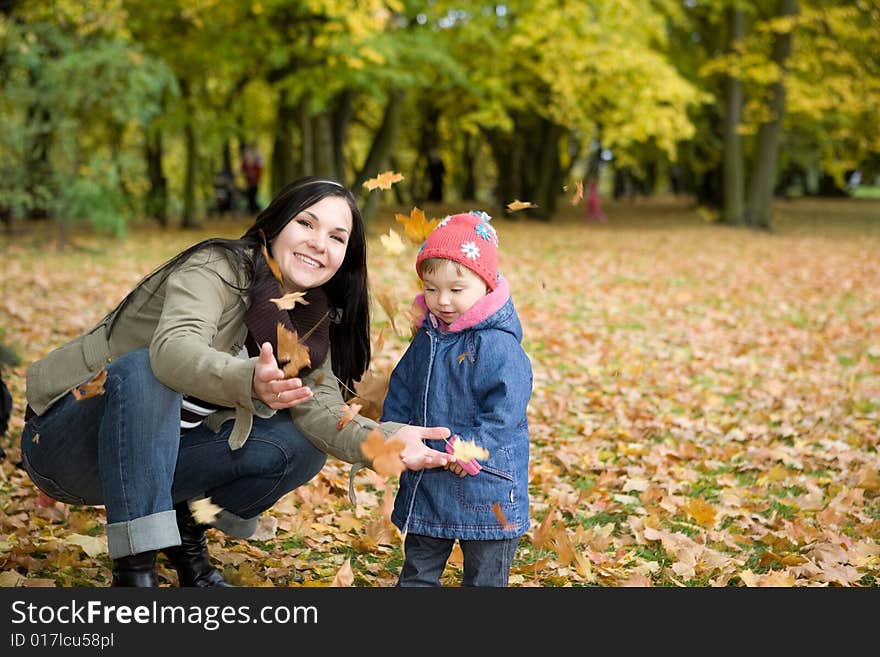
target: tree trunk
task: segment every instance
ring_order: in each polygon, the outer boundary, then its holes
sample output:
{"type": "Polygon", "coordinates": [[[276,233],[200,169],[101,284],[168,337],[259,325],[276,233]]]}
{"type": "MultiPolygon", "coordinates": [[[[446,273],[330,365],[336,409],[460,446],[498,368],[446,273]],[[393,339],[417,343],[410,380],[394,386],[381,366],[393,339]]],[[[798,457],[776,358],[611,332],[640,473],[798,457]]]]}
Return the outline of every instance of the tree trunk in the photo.
{"type": "MultiPolygon", "coordinates": [[[[723,187],[722,194],[723,202],[721,222],[738,226],[744,219],[744,170],[742,138],[738,131],[743,103],[743,84],[741,80],[731,75],[727,76],[725,93],[723,187]]],[[[733,6],[728,9],[729,25],[729,51],[734,52],[745,35],[745,11],[737,6],[733,6]]]]}
{"type": "Polygon", "coordinates": [[[476,174],[476,152],[478,139],[472,134],[468,132],[464,136],[464,142],[462,156],[462,167],[463,171],[461,195],[463,200],[476,200],[477,193],[476,174]]]}
{"type": "Polygon", "coordinates": [[[291,103],[288,91],[282,91],[280,95],[273,141],[271,160],[271,196],[274,197],[282,188],[296,177],[295,164],[293,160],[293,141],[292,128],[297,116],[297,108],[291,103]]]}
{"type": "Polygon", "coordinates": [[[311,118],[311,123],[313,138],[313,174],[325,178],[333,178],[335,173],[334,148],[331,117],[328,113],[324,112],[311,118]]]}
{"type": "Polygon", "coordinates": [[[200,227],[196,215],[196,181],[198,165],[197,142],[195,128],[191,120],[185,124],[184,134],[186,155],[184,191],[184,203],[181,227],[187,229],[200,227]]]}
{"type": "Polygon", "coordinates": [[[161,129],[148,129],[144,142],[146,166],[149,183],[149,188],[146,195],[145,204],[145,211],[148,217],[155,219],[162,227],[168,227],[168,196],[167,181],[162,168],[163,144],[163,134],[161,129]]]}
{"type": "Polygon", "coordinates": [[[334,172],[334,179],[341,183],[346,185],[346,163],[344,149],[347,142],[350,123],[352,114],[353,92],[344,90],[336,99],[332,116],[332,128],[334,172]]]}
{"type": "MultiPolygon", "coordinates": [[[[387,169],[394,146],[399,127],[404,94],[403,90],[394,90],[389,96],[381,124],[375,135],[366,159],[355,179],[352,190],[357,194],[361,193],[363,183],[370,178],[375,176],[387,169]]],[[[366,222],[374,212],[380,198],[381,190],[374,190],[368,193],[362,208],[362,213],[366,222]]]]}
{"type": "Polygon", "coordinates": [[[510,135],[497,130],[493,130],[487,133],[487,138],[489,142],[496,165],[497,173],[496,187],[494,191],[495,201],[498,207],[505,208],[507,204],[522,195],[520,186],[522,178],[520,171],[520,163],[517,153],[516,145],[519,140],[514,138],[510,135]]]}
{"type": "Polygon", "coordinates": [[[560,182],[562,175],[559,153],[559,141],[564,132],[563,128],[543,118],[539,126],[540,148],[538,152],[538,166],[530,200],[539,207],[528,210],[531,216],[548,221],[555,212],[559,193],[561,192],[560,182]]]}
{"type": "MultiPolygon", "coordinates": [[[[746,218],[749,225],[755,228],[769,230],[772,226],[771,211],[783,117],[785,110],[785,87],[784,76],[786,62],[790,54],[792,45],[792,33],[789,31],[775,36],[771,60],[780,68],[780,79],[771,86],[769,105],[773,119],[761,125],[758,134],[758,149],[750,181],[749,200],[746,218]]],[[[797,15],[798,11],[798,0],[780,0],[779,13],[781,17],[797,15]]]]}
{"type": "Polygon", "coordinates": [[[297,122],[300,128],[300,176],[309,176],[315,174],[314,166],[315,158],[315,152],[314,133],[312,125],[312,118],[309,113],[308,108],[308,101],[306,97],[301,98],[297,108],[297,122]]]}

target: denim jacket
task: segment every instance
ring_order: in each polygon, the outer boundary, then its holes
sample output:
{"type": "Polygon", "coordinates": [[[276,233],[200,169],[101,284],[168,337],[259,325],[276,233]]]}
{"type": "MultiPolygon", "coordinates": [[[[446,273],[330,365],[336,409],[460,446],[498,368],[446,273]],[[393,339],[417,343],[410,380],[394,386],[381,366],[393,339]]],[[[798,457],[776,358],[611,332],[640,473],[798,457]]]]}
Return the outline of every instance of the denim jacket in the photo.
{"type": "MultiPolygon", "coordinates": [[[[522,330],[505,278],[501,278],[497,287],[451,325],[446,325],[428,311],[422,294],[414,301],[425,313],[425,319],[391,376],[381,419],[423,426],[446,426],[462,440],[473,442],[489,451],[488,460],[478,462],[483,468],[475,475],[460,476],[442,468],[402,472],[391,520],[401,531],[437,537],[470,540],[493,540],[519,537],[529,529],[528,477],[529,435],[526,410],[531,395],[532,373],[530,361],[521,346],[522,330]]],[[[444,441],[426,441],[429,446],[444,452],[444,441]]]]}

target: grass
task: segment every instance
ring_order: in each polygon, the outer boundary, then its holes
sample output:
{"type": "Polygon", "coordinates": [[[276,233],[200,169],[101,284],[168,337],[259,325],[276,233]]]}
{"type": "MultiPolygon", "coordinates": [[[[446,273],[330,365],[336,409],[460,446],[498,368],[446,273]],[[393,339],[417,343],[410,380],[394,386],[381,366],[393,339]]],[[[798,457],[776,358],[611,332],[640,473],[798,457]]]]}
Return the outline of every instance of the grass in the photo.
{"type": "MultiPolygon", "coordinates": [[[[707,586],[789,581],[796,586],[876,586],[880,575],[880,455],[880,307],[876,302],[880,281],[880,201],[869,199],[801,199],[776,203],[773,233],[708,224],[683,198],[605,204],[608,224],[586,224],[580,209],[560,203],[560,216],[549,223],[489,210],[501,237],[501,269],[510,282],[535,375],[529,415],[532,443],[529,486],[532,523],[514,560],[514,586],[707,586]]],[[[2,371],[15,399],[10,429],[0,441],[8,456],[0,465],[0,540],[6,565],[27,578],[54,579],[59,585],[106,586],[106,558],[84,558],[62,540],[72,532],[100,537],[104,524],[99,508],[77,507],[59,520],[60,510],[37,507],[34,488],[16,465],[22,423],[25,365],[91,326],[141,276],[188,244],[215,234],[234,237],[244,230],[244,223],[225,220],[192,232],[135,225],[123,244],[86,231],[76,236],[76,249],[57,250],[44,223],[12,239],[0,238],[4,271],[0,281],[0,328],[23,362],[2,371]]],[[[228,576],[253,585],[309,586],[329,584],[345,560],[350,558],[357,586],[391,586],[402,562],[400,535],[382,519],[383,484],[362,473],[355,479],[361,502],[353,508],[346,497],[348,466],[332,459],[316,479],[282,499],[270,512],[280,522],[276,540],[245,542],[212,532],[212,552],[228,576]]],[[[384,255],[378,236],[398,227],[392,216],[412,208],[382,208],[369,225],[370,274],[374,293],[385,292],[405,306],[415,291],[411,255],[384,255]]],[[[374,339],[384,326],[384,347],[374,349],[374,369],[394,364],[407,344],[406,335],[395,335],[383,308],[372,308],[374,339]]],[[[456,586],[461,567],[451,563],[442,581],[456,586]]],[[[424,208],[431,217],[461,208],[424,208]]]]}

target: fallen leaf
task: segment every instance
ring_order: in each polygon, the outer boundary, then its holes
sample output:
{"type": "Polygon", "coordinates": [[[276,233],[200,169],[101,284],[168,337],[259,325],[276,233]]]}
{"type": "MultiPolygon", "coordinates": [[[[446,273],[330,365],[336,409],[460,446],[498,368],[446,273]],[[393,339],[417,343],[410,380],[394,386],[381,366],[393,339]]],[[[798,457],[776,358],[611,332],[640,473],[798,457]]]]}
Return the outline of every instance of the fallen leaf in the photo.
{"type": "Polygon", "coordinates": [[[274,516],[266,514],[261,514],[257,520],[257,526],[253,534],[247,538],[251,541],[264,541],[273,540],[276,536],[278,525],[278,520],[274,516]]]}
{"type": "Polygon", "coordinates": [[[390,365],[380,371],[369,370],[362,377],[360,381],[355,382],[355,396],[353,400],[361,404],[360,414],[375,421],[381,417],[385,398],[388,389],[391,371],[390,365]]]}
{"type": "Polygon", "coordinates": [[[514,212],[530,208],[534,208],[539,207],[531,202],[523,201],[516,199],[507,205],[508,210],[514,212]]]}
{"type": "Polygon", "coordinates": [[[283,284],[283,277],[279,265],[269,254],[266,245],[264,236],[264,241],[262,245],[262,253],[272,274],[279,283],[283,284]]]}
{"type": "Polygon", "coordinates": [[[5,588],[23,586],[26,578],[15,570],[6,570],[0,573],[0,587],[5,588]]]}
{"type": "Polygon", "coordinates": [[[337,572],[331,585],[334,587],[352,587],[354,580],[354,574],[351,565],[351,558],[349,557],[337,572]]]}
{"type": "Polygon", "coordinates": [[[389,229],[388,235],[380,235],[380,241],[386,253],[387,254],[393,256],[398,255],[405,251],[406,247],[399,234],[393,229],[389,229]]]}
{"type": "Polygon", "coordinates": [[[453,443],[453,453],[456,459],[466,463],[473,459],[486,461],[489,457],[489,453],[487,449],[476,445],[474,440],[466,441],[459,439],[453,443]]]}
{"type": "Polygon", "coordinates": [[[388,317],[394,332],[399,335],[395,322],[395,317],[396,313],[395,302],[386,291],[382,290],[374,293],[374,296],[388,317]]]}
{"type": "Polygon", "coordinates": [[[386,441],[383,435],[378,429],[374,429],[368,435],[367,439],[361,443],[361,452],[372,461],[372,469],[381,476],[386,477],[398,475],[406,469],[401,458],[400,453],[405,445],[401,439],[394,437],[386,441]]]}
{"type": "Polygon", "coordinates": [[[108,547],[106,535],[94,536],[83,535],[74,533],[67,536],[63,539],[66,542],[81,547],[88,556],[93,558],[108,552],[108,547]]]}
{"type": "Polygon", "coordinates": [[[309,349],[305,344],[300,343],[297,331],[289,331],[281,322],[277,322],[277,358],[279,363],[287,362],[282,368],[287,378],[295,377],[300,370],[311,365],[309,349]]]}
{"type": "Polygon", "coordinates": [[[73,388],[72,392],[74,397],[78,400],[82,400],[104,394],[104,385],[106,381],[107,373],[105,368],[102,368],[92,379],[85,383],[73,388]]]}
{"type": "Polygon", "coordinates": [[[515,524],[508,521],[505,515],[502,510],[499,502],[495,502],[492,506],[492,510],[503,530],[507,531],[514,528],[515,524]]]}
{"type": "Polygon", "coordinates": [[[434,229],[439,223],[439,219],[435,219],[427,220],[425,212],[417,208],[413,208],[409,216],[395,213],[395,219],[404,226],[405,236],[412,244],[419,246],[423,243],[434,229]]]}
{"type": "Polygon", "coordinates": [[[194,500],[189,502],[189,507],[193,517],[198,524],[212,524],[222,509],[221,507],[212,503],[210,497],[194,500]]]}
{"type": "Polygon", "coordinates": [[[279,298],[273,298],[269,300],[274,303],[281,310],[292,310],[297,302],[303,305],[309,305],[309,302],[305,300],[306,292],[291,292],[279,298]]]}
{"type": "Polygon", "coordinates": [[[581,180],[576,183],[576,190],[574,195],[571,200],[571,205],[577,205],[578,202],[583,199],[584,194],[583,183],[581,180]]]}
{"type": "Polygon", "coordinates": [[[390,171],[386,171],[373,178],[368,180],[363,183],[363,187],[371,191],[377,188],[382,189],[389,189],[395,183],[405,179],[402,174],[390,171]]]}
{"type": "Polygon", "coordinates": [[[343,405],[341,414],[337,423],[337,430],[342,430],[354,417],[361,410],[362,404],[352,402],[348,404],[343,405]]]}
{"type": "Polygon", "coordinates": [[[695,498],[688,501],[683,507],[686,513],[693,518],[695,522],[701,526],[707,528],[711,528],[715,525],[716,512],[715,508],[710,504],[704,500],[699,498],[695,498]]]}

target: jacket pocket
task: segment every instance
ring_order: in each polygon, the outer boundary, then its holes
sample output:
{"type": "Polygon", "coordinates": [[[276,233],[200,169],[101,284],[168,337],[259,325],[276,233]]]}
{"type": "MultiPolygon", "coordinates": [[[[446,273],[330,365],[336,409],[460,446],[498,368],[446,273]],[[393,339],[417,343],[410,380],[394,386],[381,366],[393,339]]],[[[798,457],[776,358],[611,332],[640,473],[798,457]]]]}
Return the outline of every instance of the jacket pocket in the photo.
{"type": "Polygon", "coordinates": [[[515,500],[514,491],[516,484],[516,478],[512,467],[513,463],[509,449],[505,447],[496,450],[489,462],[481,463],[481,470],[477,474],[463,477],[457,477],[455,482],[456,496],[461,507],[470,512],[488,514],[487,517],[494,519],[492,508],[497,502],[504,511],[512,510],[515,500]]]}

